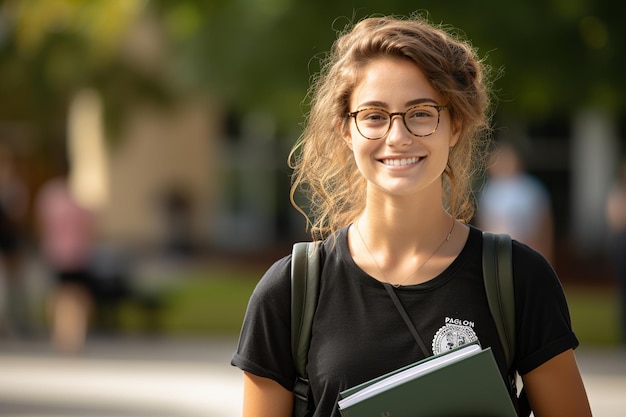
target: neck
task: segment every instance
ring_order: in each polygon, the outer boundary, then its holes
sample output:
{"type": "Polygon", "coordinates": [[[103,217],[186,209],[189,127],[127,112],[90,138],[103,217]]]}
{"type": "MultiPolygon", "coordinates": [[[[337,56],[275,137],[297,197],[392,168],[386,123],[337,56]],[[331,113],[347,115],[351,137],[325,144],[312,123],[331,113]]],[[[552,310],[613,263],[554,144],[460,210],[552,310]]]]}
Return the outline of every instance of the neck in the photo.
{"type": "Polygon", "coordinates": [[[396,253],[400,250],[408,250],[418,251],[422,246],[430,247],[435,240],[450,228],[451,221],[450,217],[441,204],[442,198],[441,192],[437,195],[396,196],[381,198],[373,193],[369,193],[369,198],[364,211],[358,220],[361,231],[369,236],[373,246],[382,247],[387,247],[396,253]]]}
{"type": "Polygon", "coordinates": [[[354,224],[352,236],[358,235],[359,242],[365,250],[365,254],[361,251],[355,250],[354,242],[350,245],[354,260],[367,272],[382,281],[397,286],[425,281],[443,270],[443,266],[447,266],[451,260],[443,253],[439,255],[428,268],[423,268],[439,251],[446,243],[450,242],[456,221],[449,216],[445,214],[449,227],[441,239],[441,229],[436,231],[437,227],[432,227],[434,239],[420,247],[413,245],[409,236],[403,239],[389,239],[389,232],[385,233],[387,240],[380,239],[382,235],[376,236],[375,228],[370,230],[370,236],[375,239],[367,239],[361,231],[360,221],[363,217],[354,224]],[[435,248],[431,248],[433,241],[437,241],[437,233],[440,241],[435,248]],[[375,243],[374,249],[370,249],[369,241],[375,243]]]}
{"type": "Polygon", "coordinates": [[[418,253],[432,248],[433,244],[438,241],[449,232],[452,226],[452,218],[441,206],[440,209],[429,214],[408,213],[404,215],[397,215],[396,219],[407,219],[402,221],[392,220],[394,216],[388,217],[377,217],[366,211],[357,221],[362,234],[373,250],[396,254],[396,256],[404,254],[418,253]]]}

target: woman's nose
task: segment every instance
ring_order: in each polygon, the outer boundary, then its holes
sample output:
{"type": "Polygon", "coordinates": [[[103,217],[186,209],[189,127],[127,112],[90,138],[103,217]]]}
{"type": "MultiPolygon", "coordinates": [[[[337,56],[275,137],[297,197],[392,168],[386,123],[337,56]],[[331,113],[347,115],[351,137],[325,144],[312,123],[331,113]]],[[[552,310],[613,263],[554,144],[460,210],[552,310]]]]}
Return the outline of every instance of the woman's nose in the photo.
{"type": "Polygon", "coordinates": [[[400,146],[410,144],[412,141],[413,136],[408,130],[405,125],[403,119],[401,115],[393,115],[390,121],[390,125],[389,130],[387,134],[386,140],[387,144],[394,146],[400,146]]]}

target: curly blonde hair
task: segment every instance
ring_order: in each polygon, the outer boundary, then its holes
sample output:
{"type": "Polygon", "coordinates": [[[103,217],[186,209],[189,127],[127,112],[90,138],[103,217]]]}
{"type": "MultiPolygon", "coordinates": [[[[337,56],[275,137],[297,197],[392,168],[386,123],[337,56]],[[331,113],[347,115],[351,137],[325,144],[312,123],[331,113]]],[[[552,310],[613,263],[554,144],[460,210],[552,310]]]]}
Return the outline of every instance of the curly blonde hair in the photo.
{"type": "Polygon", "coordinates": [[[415,63],[424,73],[432,86],[445,100],[450,110],[452,121],[460,129],[459,142],[451,149],[447,166],[443,175],[444,206],[453,217],[466,222],[472,218],[475,208],[472,187],[474,175],[483,169],[485,145],[490,135],[490,116],[489,111],[491,99],[487,74],[489,69],[478,57],[472,46],[442,27],[436,26],[419,16],[407,18],[387,17],[371,17],[361,21],[339,36],[322,65],[321,71],[313,81],[310,90],[311,107],[303,132],[289,155],[290,166],[293,170],[291,194],[291,202],[305,217],[313,239],[323,239],[354,221],[364,211],[366,183],[356,166],[352,152],[342,139],[342,131],[346,122],[350,97],[361,76],[363,69],[371,60],[382,57],[402,57],[415,63]],[[295,200],[300,194],[308,200],[306,212],[295,200]]]}

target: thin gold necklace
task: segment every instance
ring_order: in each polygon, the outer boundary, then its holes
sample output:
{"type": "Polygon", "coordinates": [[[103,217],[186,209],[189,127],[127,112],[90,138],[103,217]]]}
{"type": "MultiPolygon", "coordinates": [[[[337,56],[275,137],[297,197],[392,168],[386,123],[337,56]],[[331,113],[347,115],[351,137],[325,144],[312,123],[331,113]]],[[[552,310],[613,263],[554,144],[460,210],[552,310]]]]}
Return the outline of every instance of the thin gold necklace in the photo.
{"type": "Polygon", "coordinates": [[[354,223],[356,231],[359,236],[362,243],[373,262],[376,267],[384,280],[388,283],[392,285],[396,288],[400,287],[405,282],[418,273],[421,269],[441,248],[445,243],[449,241],[453,232],[456,221],[452,217],[452,225],[444,240],[439,245],[427,258],[417,269],[406,278],[399,283],[393,284],[389,281],[383,271],[378,264],[375,258],[372,254],[361,233],[358,225],[358,221],[354,223]]]}

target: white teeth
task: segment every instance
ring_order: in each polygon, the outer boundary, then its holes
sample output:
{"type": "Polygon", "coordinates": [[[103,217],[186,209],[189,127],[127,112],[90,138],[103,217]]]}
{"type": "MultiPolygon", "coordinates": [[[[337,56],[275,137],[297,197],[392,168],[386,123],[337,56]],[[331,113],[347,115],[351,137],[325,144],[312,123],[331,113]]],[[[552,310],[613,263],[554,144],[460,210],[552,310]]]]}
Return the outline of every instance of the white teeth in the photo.
{"type": "Polygon", "coordinates": [[[420,158],[414,157],[410,158],[396,159],[384,159],[383,162],[385,165],[396,166],[402,166],[416,163],[419,159],[420,158]]]}

